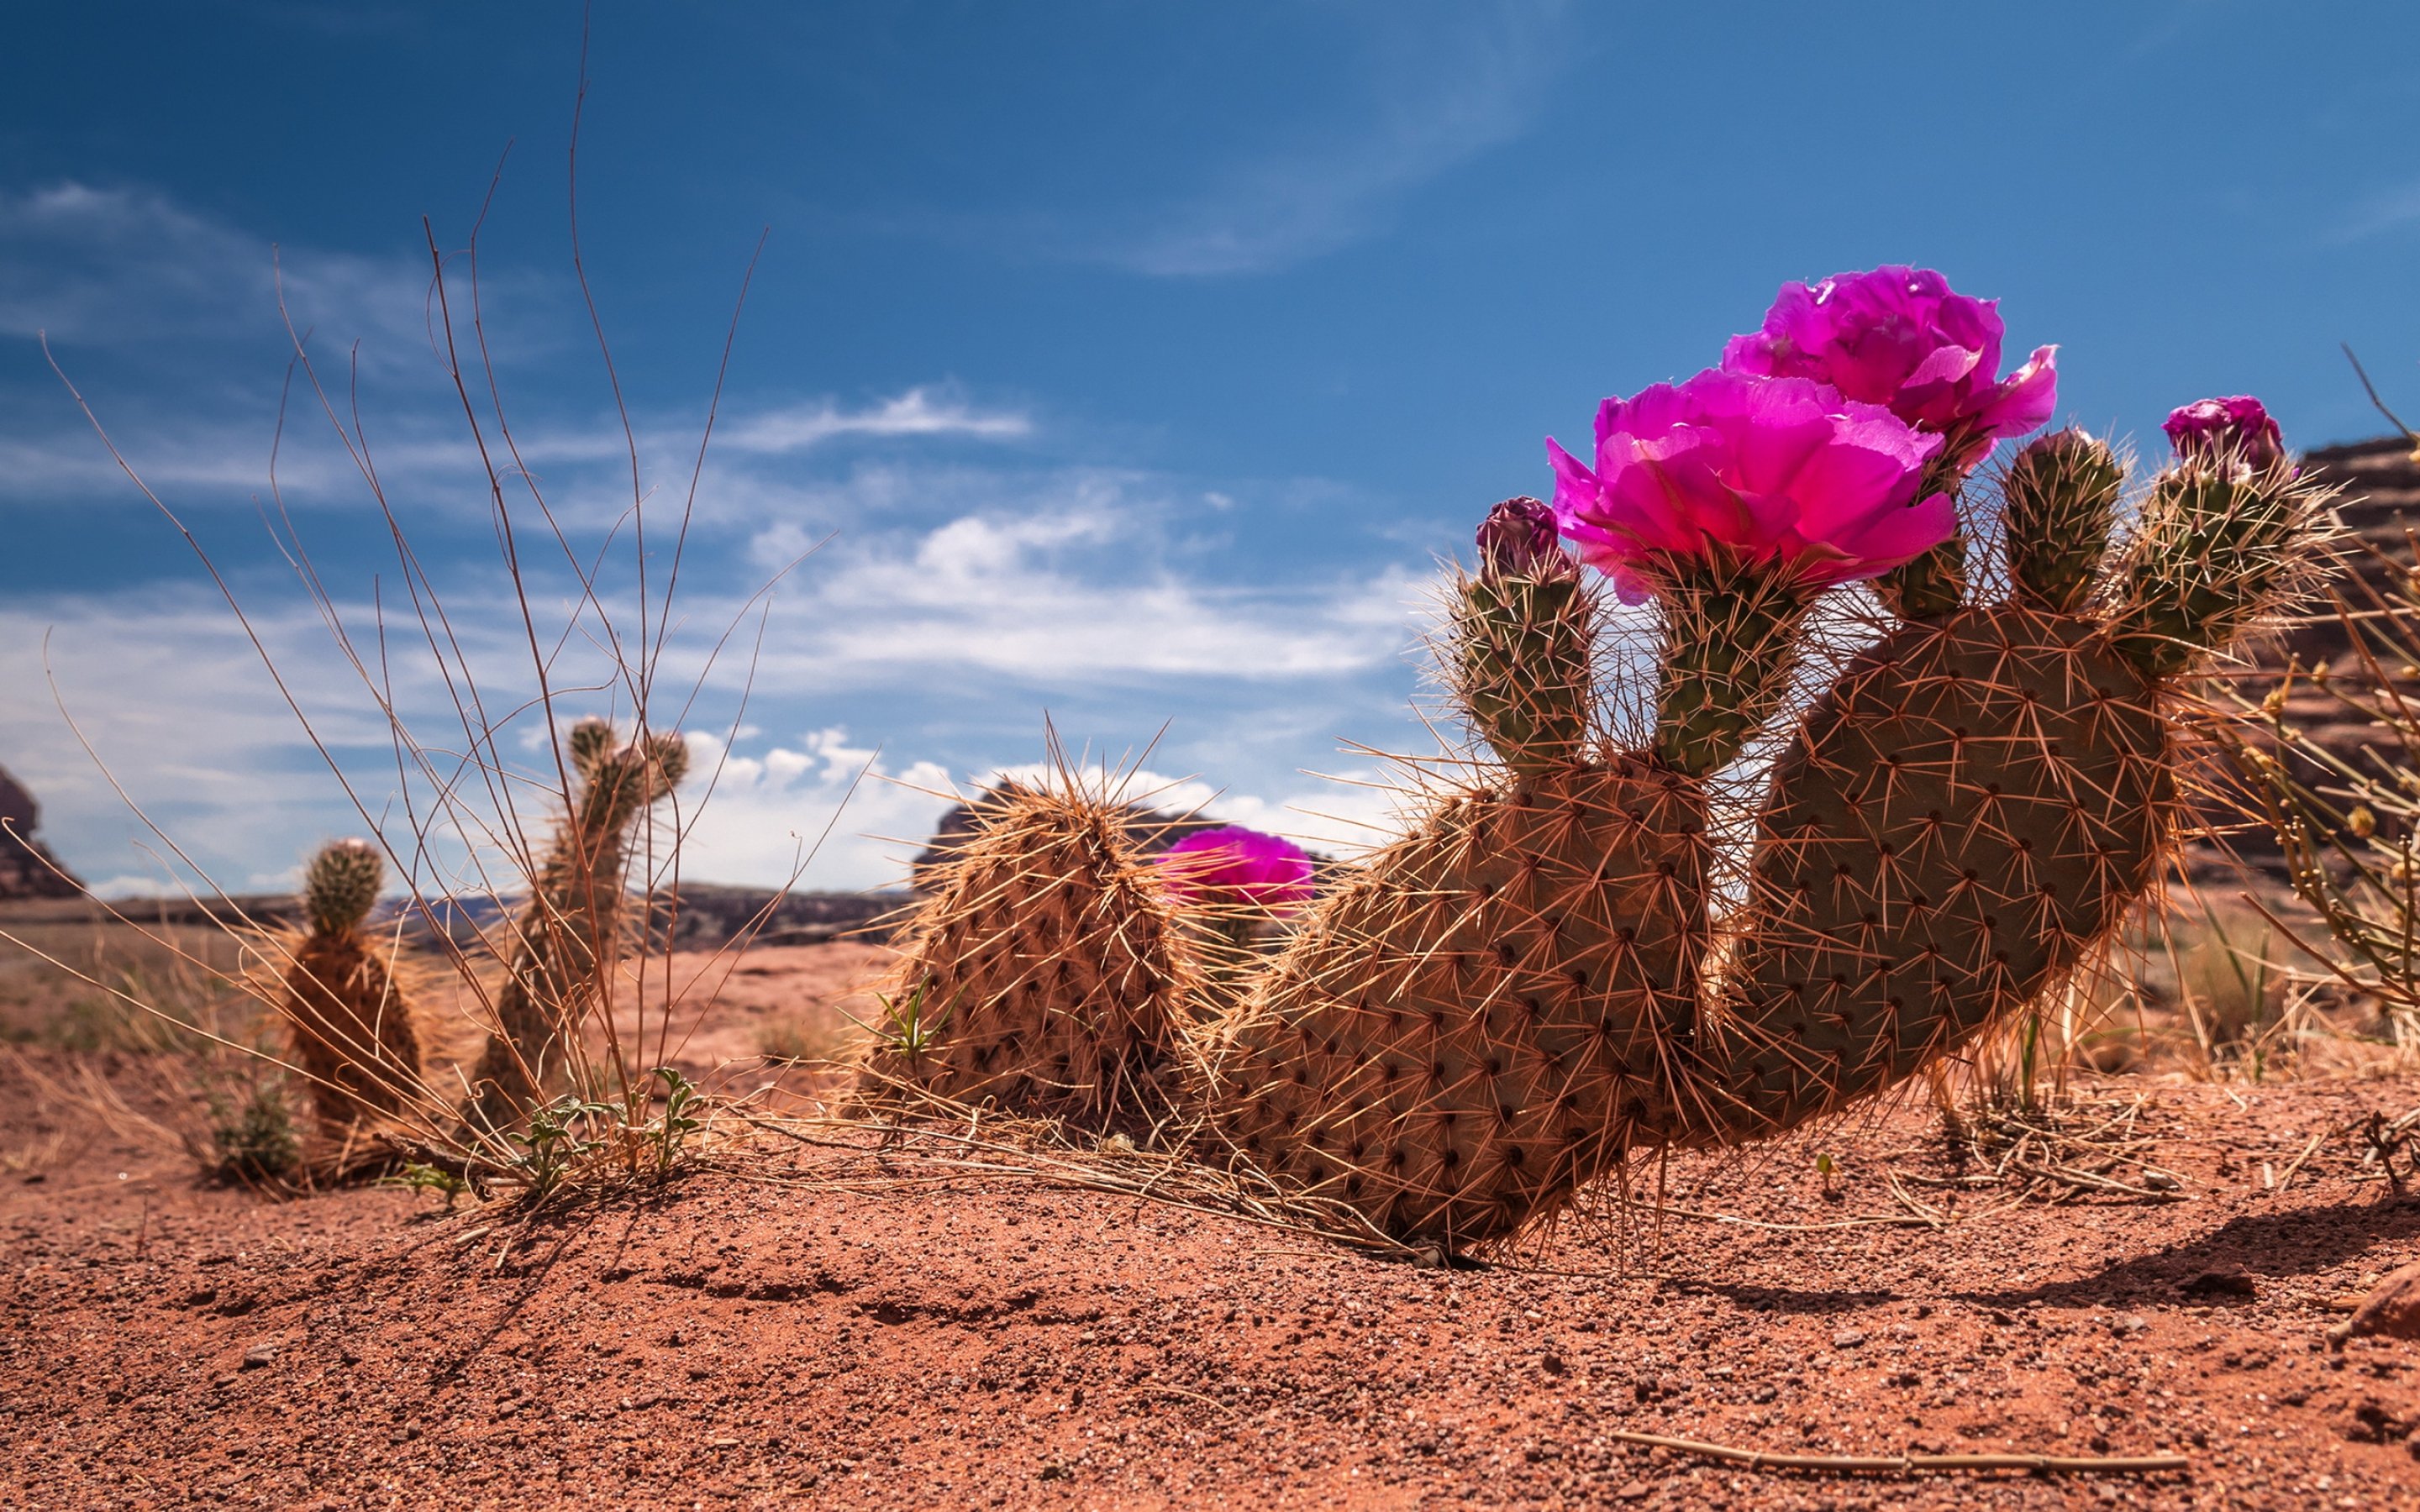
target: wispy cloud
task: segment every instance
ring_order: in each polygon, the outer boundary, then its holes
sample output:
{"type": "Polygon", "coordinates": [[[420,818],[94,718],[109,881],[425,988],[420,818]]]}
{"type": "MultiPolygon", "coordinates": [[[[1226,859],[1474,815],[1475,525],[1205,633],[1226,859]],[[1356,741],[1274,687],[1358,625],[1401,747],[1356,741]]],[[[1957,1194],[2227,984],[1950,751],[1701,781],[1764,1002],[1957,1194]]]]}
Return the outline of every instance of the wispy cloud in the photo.
{"type": "MultiPolygon", "coordinates": [[[[1162,480],[1064,471],[994,486],[1016,504],[868,531],[811,562],[774,602],[758,641],[737,576],[700,569],[658,686],[699,690],[685,725],[735,742],[724,781],[696,818],[689,872],[717,880],[781,882],[838,811],[838,828],[806,873],[809,886],[859,887],[896,880],[897,839],[923,834],[948,793],[1036,749],[1046,709],[1070,735],[1147,739],[1170,716],[1186,716],[1187,751],[1228,784],[1218,812],[1273,823],[1310,788],[1294,771],[1327,762],[1343,721],[1373,706],[1398,710],[1420,591],[1404,568],[1381,565],[1349,580],[1220,581],[1215,562],[1177,563],[1162,480]],[[811,736],[727,735],[746,698],[749,721],[811,736]],[[707,651],[722,625],[743,623],[737,645],[709,668],[707,651]],[[878,740],[883,756],[847,797],[878,740]]],[[[362,824],[225,608],[198,589],[151,587],[117,593],[23,598],[0,608],[0,687],[9,687],[0,754],[45,800],[47,828],[70,862],[103,876],[139,871],[138,828],[44,696],[44,640],[70,712],[120,781],[229,887],[274,886],[308,844],[362,824]]],[[[402,797],[383,720],[308,607],[290,594],[253,589],[255,631],[372,811],[399,812],[402,797]]],[[[504,744],[543,778],[543,728],[526,702],[535,687],[510,584],[489,564],[439,570],[453,633],[486,686],[489,709],[523,708],[504,744]]],[[[567,713],[613,707],[612,656],[568,586],[537,566],[524,571],[567,713]]],[[[394,696],[420,739],[449,749],[467,745],[450,691],[391,602],[386,612],[394,696]]],[[[360,647],[377,644],[373,607],[351,601],[341,609],[360,647]]],[[[1355,810],[1352,792],[1312,810],[1355,810]]]]}
{"type": "Polygon", "coordinates": [[[182,338],[276,334],[279,284],[299,328],[318,327],[337,341],[363,336],[373,358],[427,351],[430,270],[421,258],[374,256],[298,247],[284,249],[152,191],[69,182],[23,193],[0,193],[0,332],[20,337],[46,332],[54,343],[111,347],[147,346],[182,338]]]}
{"type": "Polygon", "coordinates": [[[2330,243],[2343,244],[2360,240],[2420,223],[2420,182],[2412,182],[2383,190],[2366,197],[2340,219],[2328,237],[2330,243]]]}
{"type": "Polygon", "coordinates": [[[742,418],[720,431],[721,447],[746,454],[777,455],[804,451],[838,438],[964,437],[998,440],[1017,439],[1032,435],[1032,422],[1020,412],[981,410],[957,398],[937,397],[932,389],[921,386],[865,409],[845,411],[830,399],[775,409],[742,418]]]}
{"type": "Polygon", "coordinates": [[[1157,162],[1150,182],[1118,187],[1091,203],[1061,203],[986,211],[928,207],[861,216],[868,226],[1005,248],[1028,256],[1097,265],[1153,277],[1202,278],[1274,272],[1331,254],[1386,230],[1406,202],[1426,184],[1519,138],[1529,129],[1557,78],[1578,55],[1569,0],[1496,0],[1490,4],[1399,0],[1303,8],[1311,15],[1350,11],[1349,44],[1325,54],[1333,79],[1279,120],[1256,113],[1253,145],[1201,164],[1157,162]]]}
{"type": "Polygon", "coordinates": [[[970,670],[1044,687],[1107,678],[1187,677],[1257,682],[1353,674],[1388,662],[1401,647],[1418,586],[1400,567],[1347,581],[1240,585],[1212,583],[1149,563],[1158,543],[1146,515],[1127,507],[1112,484],[1078,478],[1063,503],[1045,514],[964,516],[929,530],[840,545],[816,572],[813,589],[777,609],[771,664],[820,669],[828,679],[894,679],[913,668],[970,670]]]}
{"type": "MultiPolygon", "coordinates": [[[[1036,434],[1032,419],[1019,410],[986,409],[927,385],[853,409],[829,398],[725,415],[716,432],[710,459],[795,457],[845,441],[1015,441],[1036,434]]],[[[269,485],[274,411],[254,402],[214,422],[181,415],[119,427],[130,458],[154,487],[250,499],[269,485]]],[[[90,430],[79,424],[60,424],[57,409],[45,409],[39,426],[0,417],[0,499],[36,502],[125,491],[126,477],[90,430]]],[[[435,496],[477,504],[482,455],[463,434],[459,412],[433,404],[417,409],[391,407],[372,427],[372,459],[389,483],[454,484],[435,496]]],[[[615,422],[598,416],[586,423],[554,421],[523,427],[515,434],[519,460],[572,490],[586,481],[578,470],[592,467],[612,477],[619,492],[606,517],[627,506],[627,440],[615,422]]],[[[288,417],[277,452],[278,481],[290,502],[308,504],[356,496],[362,480],[354,463],[306,396],[288,417]]],[[[700,416],[643,413],[637,420],[643,468],[659,478],[685,477],[692,464],[700,416]]],[[[759,473],[737,474],[721,471],[733,508],[708,497],[706,514],[727,517],[781,483],[759,473]]]]}
{"type": "Polygon", "coordinates": [[[1263,273],[1325,255],[1383,229],[1406,197],[1423,184],[1516,138],[1527,130],[1552,78],[1564,66],[1568,40],[1563,0],[1507,0],[1496,5],[1388,17],[1368,29],[1372,49],[1359,118],[1302,138],[1276,156],[1234,164],[1190,193],[1156,208],[1143,220],[1076,254],[1159,277],[1263,273]]]}

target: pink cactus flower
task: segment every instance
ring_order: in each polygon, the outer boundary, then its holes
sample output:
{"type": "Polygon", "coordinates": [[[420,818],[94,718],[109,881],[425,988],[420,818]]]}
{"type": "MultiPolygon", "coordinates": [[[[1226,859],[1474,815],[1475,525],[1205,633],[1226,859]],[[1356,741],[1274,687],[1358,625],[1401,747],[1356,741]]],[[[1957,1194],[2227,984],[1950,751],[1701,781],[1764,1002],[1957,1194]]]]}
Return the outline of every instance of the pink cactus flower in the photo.
{"type": "Polygon", "coordinates": [[[1838,274],[1813,285],[1785,283],[1760,331],[1734,337],[1727,346],[1721,363],[1726,371],[1755,376],[1807,378],[1833,385],[1850,399],[1885,406],[1910,424],[1949,438],[1943,460],[1964,473],[1979,464],[1998,439],[2026,434],[2048,421],[2056,403],[2055,347],[2039,347],[2024,365],[2004,378],[1997,375],[2005,329],[1994,301],[1959,296],[1937,271],[1888,265],[1868,272],[1838,274]]]}
{"type": "Polygon", "coordinates": [[[2175,409],[2162,425],[2179,457],[2188,459],[2218,454],[2232,454],[2256,470],[2265,470],[2284,460],[2286,454],[2279,426],[2258,399],[2245,394],[2202,400],[2175,409]]]}
{"type": "Polygon", "coordinates": [[[1922,434],[1881,406],[1848,399],[1833,389],[1803,378],[1761,378],[1709,369],[1678,385],[1658,384],[1627,400],[1606,399],[1597,416],[1595,468],[1586,467],[1549,439],[1547,445],[1558,478],[1555,513],[1583,559],[1608,574],[1624,602],[1639,603],[1678,566],[1725,554],[1745,563],[1766,563],[1807,594],[1832,585],[1876,577],[1947,540],[1956,529],[1955,508],[1946,492],[1917,497],[1924,466],[1944,445],[1940,436],[1922,434]]]}
{"type": "Polygon", "coordinates": [[[1303,849],[1283,838],[1231,825],[1188,835],[1155,857],[1169,887],[1181,901],[1193,903],[1247,903],[1283,911],[1310,901],[1313,894],[1313,861],[1303,849]]]}

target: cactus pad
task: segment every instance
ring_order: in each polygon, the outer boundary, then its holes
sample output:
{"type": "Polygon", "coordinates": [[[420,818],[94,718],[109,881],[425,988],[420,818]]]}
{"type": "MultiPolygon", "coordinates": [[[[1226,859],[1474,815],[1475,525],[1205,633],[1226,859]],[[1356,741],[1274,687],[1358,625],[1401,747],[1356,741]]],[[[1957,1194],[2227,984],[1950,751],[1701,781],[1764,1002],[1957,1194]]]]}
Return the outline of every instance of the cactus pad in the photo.
{"type": "Polygon", "coordinates": [[[1078,1114],[1105,1123],[1157,1116],[1167,1105],[1159,1085],[1178,1062],[1179,1025],[1192,978],[1172,945],[1175,918],[1154,870],[1133,846],[1125,807],[1090,794],[1040,792],[1010,785],[977,806],[978,830],[937,867],[893,985],[887,993],[863,1085],[877,1097],[886,1086],[912,1087],[963,1102],[991,1101],[1022,1111],[1078,1114]]]}
{"type": "Polygon", "coordinates": [[[1388,1233],[1461,1247],[1499,1237],[1553,1208],[1620,1157],[1630,1126],[1671,1119],[1669,1067],[1694,1029],[1696,966],[1704,937],[1704,802],[1695,782],[1633,757],[1606,767],[1580,767],[1442,802],[1412,835],[1383,851],[1315,912],[1209,1053],[1201,1097],[1239,1157],[1312,1196],[1341,1199],[1388,1233]]]}
{"type": "Polygon", "coordinates": [[[1779,762],[1755,866],[1756,903],[1731,964],[1736,1006],[1709,1136],[1727,1142],[1788,1128],[1896,1083],[2032,1000],[2099,946],[2150,883],[2168,842],[2175,809],[2170,734],[2151,686],[2092,622],[2003,606],[1904,626],[1860,658],[1813,711],[1779,762]]]}

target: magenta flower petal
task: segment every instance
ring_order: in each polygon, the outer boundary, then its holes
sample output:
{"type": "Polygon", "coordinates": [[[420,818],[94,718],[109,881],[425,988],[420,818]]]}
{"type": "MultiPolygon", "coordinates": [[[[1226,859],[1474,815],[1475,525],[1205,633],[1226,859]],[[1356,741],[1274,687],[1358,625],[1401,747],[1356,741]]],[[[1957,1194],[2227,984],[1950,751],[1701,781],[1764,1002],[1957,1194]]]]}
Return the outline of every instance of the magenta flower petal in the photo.
{"type": "Polygon", "coordinates": [[[1313,895],[1314,865],[1307,852],[1285,839],[1241,826],[1229,825],[1190,834],[1154,857],[1171,891],[1187,903],[1250,903],[1276,909],[1307,903],[1313,895]]]}
{"type": "Polygon", "coordinates": [[[1934,270],[1887,265],[1864,273],[1842,273],[1814,285],[1789,283],[1779,291],[1761,330],[1736,337],[1725,347],[1724,370],[1743,375],[1805,378],[1830,384],[1851,400],[1885,405],[1907,424],[1954,437],[1952,459],[1966,469],[1978,464],[1998,438],[2023,434],[2042,424],[2055,408],[2055,374],[2050,347],[2037,351],[2032,363],[2004,379],[1996,375],[2005,328],[1993,302],[1960,295],[1934,270]]]}
{"type": "Polygon", "coordinates": [[[2027,362],[2003,383],[1995,399],[1979,412],[1979,421],[1990,435],[1996,438],[2024,435],[2048,423],[2056,409],[2055,345],[2038,347],[2027,362]]]}
{"type": "Polygon", "coordinates": [[[1687,563],[1715,559],[1764,565],[1808,590],[1872,577],[1915,557],[1953,533],[1956,519],[1946,494],[1915,502],[1923,466],[1945,443],[1940,436],[1921,434],[1884,407],[1847,400],[1835,389],[1800,377],[1761,378],[1711,369],[1677,385],[1658,384],[1629,400],[1610,400],[1599,410],[1597,467],[1591,471],[1549,440],[1549,455],[1558,476],[1555,509],[1560,528],[1587,561],[1607,574],[1622,600],[1634,603],[1687,563]]]}
{"type": "Polygon", "coordinates": [[[2286,455],[2280,428],[2259,399],[2246,394],[2201,400],[2172,411],[2163,427],[2180,459],[2231,454],[2254,469],[2264,469],[2283,460],[2286,455]]]}

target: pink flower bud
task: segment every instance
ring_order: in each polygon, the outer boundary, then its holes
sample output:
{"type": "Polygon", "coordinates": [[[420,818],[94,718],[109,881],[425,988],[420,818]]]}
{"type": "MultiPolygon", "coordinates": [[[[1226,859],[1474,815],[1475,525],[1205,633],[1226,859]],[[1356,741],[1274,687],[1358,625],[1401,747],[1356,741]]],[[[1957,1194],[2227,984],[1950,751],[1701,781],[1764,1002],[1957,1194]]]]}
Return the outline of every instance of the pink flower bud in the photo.
{"type": "Polygon", "coordinates": [[[1559,541],[1557,517],[1552,508],[1535,498],[1516,497],[1495,504],[1476,533],[1481,577],[1489,579],[1543,579],[1566,575],[1572,570],[1571,559],[1559,541]]]}
{"type": "Polygon", "coordinates": [[[2280,463],[2286,455],[2280,429],[2259,400],[2247,394],[2206,399],[2175,409],[2162,425],[2179,457],[2185,460],[2230,455],[2258,471],[2280,463]]]}

